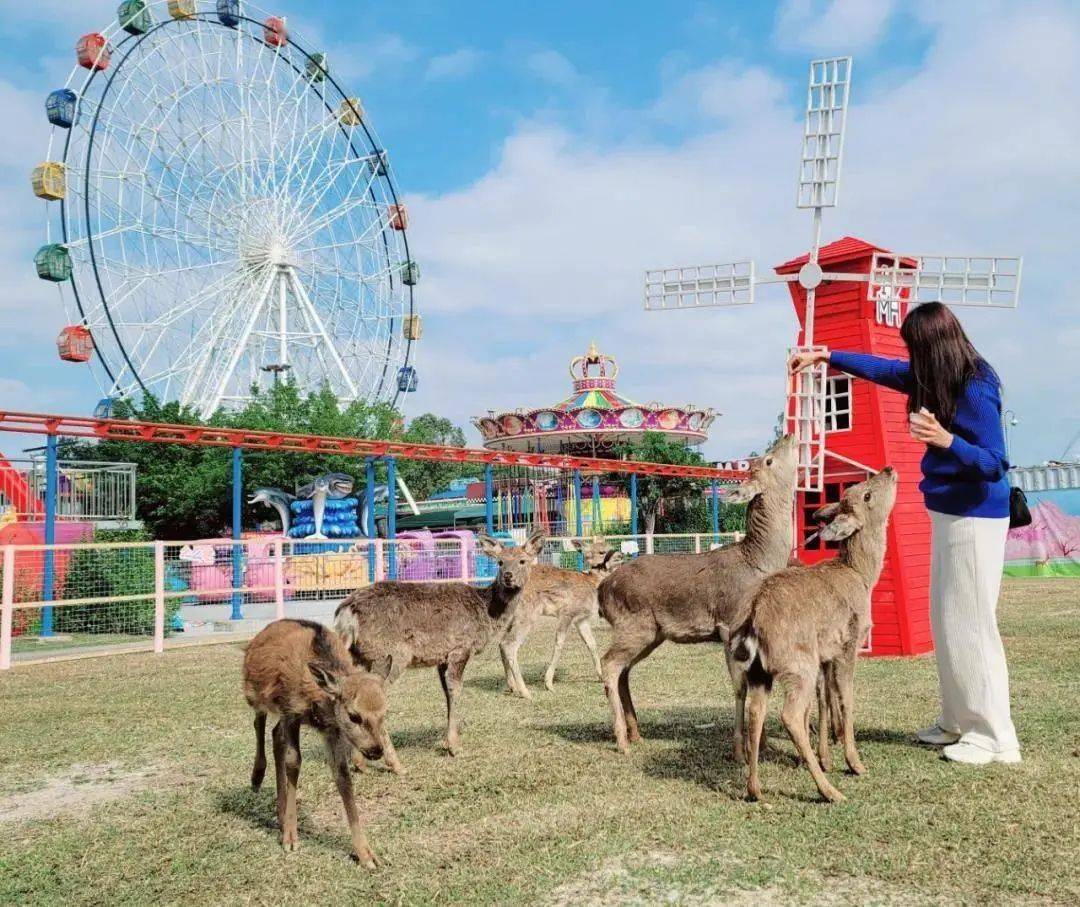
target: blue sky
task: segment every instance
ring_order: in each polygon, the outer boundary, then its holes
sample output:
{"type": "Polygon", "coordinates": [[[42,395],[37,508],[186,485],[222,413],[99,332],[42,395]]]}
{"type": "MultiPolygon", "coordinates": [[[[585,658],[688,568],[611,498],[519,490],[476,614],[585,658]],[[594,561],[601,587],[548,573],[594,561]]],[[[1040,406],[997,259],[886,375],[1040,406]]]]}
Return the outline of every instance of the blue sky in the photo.
{"type": "MultiPolygon", "coordinates": [[[[419,297],[426,328],[418,363],[422,385],[408,409],[439,411],[462,423],[490,408],[543,405],[566,395],[566,362],[594,340],[622,363],[621,388],[636,399],[707,404],[722,412],[706,452],[728,458],[762,445],[782,405],[784,352],[794,339],[795,320],[781,290],[764,290],[756,309],[649,316],[641,310],[640,272],[650,266],[755,258],[761,270],[806,250],[810,217],[794,208],[799,123],[809,58],[853,53],[856,73],[840,208],[826,213],[824,239],[850,234],[908,251],[1025,255],[1024,288],[1017,312],[961,312],[976,341],[1004,376],[1008,401],[1022,423],[1013,431],[1014,459],[1029,464],[1058,456],[1079,428],[1077,293],[1061,272],[1071,260],[1080,207],[1080,10],[1075,3],[980,3],[977,17],[969,4],[865,0],[786,0],[780,3],[628,2],[531,3],[305,0],[266,1],[311,45],[326,48],[337,76],[360,95],[392,158],[412,214],[411,242],[425,270],[419,297]]],[[[0,33],[6,50],[0,97],[8,132],[0,154],[0,407],[88,412],[99,394],[84,370],[58,362],[51,342],[64,321],[55,294],[33,277],[30,258],[42,240],[44,215],[29,192],[26,175],[44,154],[48,133],[40,105],[49,89],[66,81],[76,37],[113,19],[114,0],[0,0],[0,33]]]]}

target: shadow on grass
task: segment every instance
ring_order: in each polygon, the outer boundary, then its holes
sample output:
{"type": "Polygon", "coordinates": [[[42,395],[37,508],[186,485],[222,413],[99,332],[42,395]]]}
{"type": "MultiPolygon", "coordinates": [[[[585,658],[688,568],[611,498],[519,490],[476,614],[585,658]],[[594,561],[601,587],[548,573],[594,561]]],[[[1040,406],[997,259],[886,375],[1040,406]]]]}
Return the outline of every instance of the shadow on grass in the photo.
{"type": "MultiPolygon", "coordinates": [[[[235,786],[218,789],[215,796],[217,808],[223,814],[241,819],[254,828],[267,834],[268,842],[280,850],[280,831],[276,814],[275,787],[272,776],[257,793],[248,786],[235,786]]],[[[298,798],[298,812],[297,819],[301,850],[307,845],[333,852],[339,852],[348,847],[347,828],[343,844],[343,835],[330,829],[317,828],[304,808],[302,800],[298,798]]]]}

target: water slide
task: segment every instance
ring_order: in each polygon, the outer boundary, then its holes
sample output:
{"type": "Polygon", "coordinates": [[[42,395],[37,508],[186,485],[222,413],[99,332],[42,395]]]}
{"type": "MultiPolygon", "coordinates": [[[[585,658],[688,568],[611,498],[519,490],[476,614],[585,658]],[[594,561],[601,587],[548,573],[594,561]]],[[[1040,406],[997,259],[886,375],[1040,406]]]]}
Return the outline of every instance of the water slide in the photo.
{"type": "Polygon", "coordinates": [[[44,516],[44,505],[41,499],[35,497],[22,473],[12,466],[6,458],[0,455],[0,494],[6,503],[13,506],[17,514],[22,518],[38,519],[44,516]]]}

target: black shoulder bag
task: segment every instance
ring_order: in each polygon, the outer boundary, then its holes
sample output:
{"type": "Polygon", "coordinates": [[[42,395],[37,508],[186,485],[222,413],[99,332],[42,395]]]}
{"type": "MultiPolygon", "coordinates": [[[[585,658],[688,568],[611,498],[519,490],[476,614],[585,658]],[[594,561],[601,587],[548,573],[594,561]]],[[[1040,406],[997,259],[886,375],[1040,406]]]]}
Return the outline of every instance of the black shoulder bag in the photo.
{"type": "Polygon", "coordinates": [[[1024,527],[1032,524],[1032,518],[1025,493],[1021,488],[1013,486],[1010,492],[1010,506],[1009,523],[1010,529],[1024,527]]]}

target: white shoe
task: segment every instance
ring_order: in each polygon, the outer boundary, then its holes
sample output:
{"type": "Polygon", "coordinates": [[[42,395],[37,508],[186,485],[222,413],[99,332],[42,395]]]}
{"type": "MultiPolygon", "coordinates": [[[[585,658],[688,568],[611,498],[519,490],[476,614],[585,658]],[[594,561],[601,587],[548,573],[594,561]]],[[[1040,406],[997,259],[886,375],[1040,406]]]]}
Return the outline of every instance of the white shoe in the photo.
{"type": "Polygon", "coordinates": [[[921,743],[933,746],[946,746],[957,743],[960,739],[960,734],[944,730],[937,724],[918,730],[915,735],[916,739],[921,743]]]}
{"type": "Polygon", "coordinates": [[[942,757],[949,761],[972,765],[984,765],[996,762],[1011,764],[1022,762],[1019,748],[997,752],[989,750],[970,742],[959,742],[946,746],[942,751],[942,757]]]}

